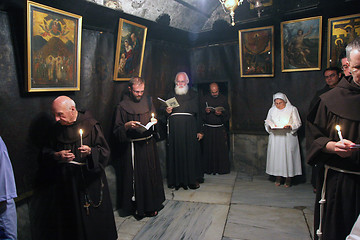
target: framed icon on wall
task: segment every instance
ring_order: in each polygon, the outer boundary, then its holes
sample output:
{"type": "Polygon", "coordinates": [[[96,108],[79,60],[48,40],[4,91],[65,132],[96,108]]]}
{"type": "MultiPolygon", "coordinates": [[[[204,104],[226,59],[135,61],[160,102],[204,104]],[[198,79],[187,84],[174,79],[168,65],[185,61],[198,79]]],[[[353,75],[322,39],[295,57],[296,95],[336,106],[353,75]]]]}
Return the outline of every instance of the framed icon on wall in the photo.
{"type": "Polygon", "coordinates": [[[348,43],[352,42],[357,36],[360,36],[360,14],[354,14],[356,15],[351,15],[333,18],[328,18],[328,36],[327,59],[327,67],[334,66],[340,66],[341,65],[339,61],[340,55],[345,52],[345,49],[348,43]]]}
{"type": "Polygon", "coordinates": [[[282,22],[281,23],[281,54],[282,72],[306,71],[319,70],[321,69],[321,60],[322,20],[322,16],[313,17],[282,22]]]}
{"type": "Polygon", "coordinates": [[[268,26],[266,27],[262,27],[243,30],[239,30],[239,45],[240,67],[241,77],[274,77],[274,26],[268,26]]]}
{"type": "Polygon", "coordinates": [[[82,17],[78,15],[70,13],[57,9],[33,2],[27,1],[27,45],[26,49],[27,55],[27,92],[34,92],[63,91],[80,91],[80,86],[81,31],[82,23],[82,17]]]}
{"type": "Polygon", "coordinates": [[[145,46],[146,43],[147,27],[141,25],[124,19],[120,18],[119,22],[115,61],[114,68],[114,74],[113,81],[128,81],[131,77],[136,76],[142,77],[141,76],[145,46]]]}

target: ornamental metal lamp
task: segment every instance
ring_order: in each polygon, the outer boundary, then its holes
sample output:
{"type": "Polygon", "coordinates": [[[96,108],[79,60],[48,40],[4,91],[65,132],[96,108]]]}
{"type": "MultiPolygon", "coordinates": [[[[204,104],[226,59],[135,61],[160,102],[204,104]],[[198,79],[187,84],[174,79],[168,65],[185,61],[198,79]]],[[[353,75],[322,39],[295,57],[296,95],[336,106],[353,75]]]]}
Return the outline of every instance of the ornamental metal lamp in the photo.
{"type": "MultiPolygon", "coordinates": [[[[223,9],[226,13],[230,13],[231,19],[231,25],[234,26],[235,24],[234,18],[235,12],[234,12],[237,7],[241,4],[242,4],[244,0],[219,0],[223,8],[223,9]]],[[[254,5],[254,9],[256,9],[258,14],[258,18],[259,16],[260,18],[261,12],[263,12],[264,6],[262,2],[264,1],[262,0],[246,0],[250,3],[254,5]]]]}
{"type": "Polygon", "coordinates": [[[248,0],[248,2],[254,5],[254,9],[258,10],[257,11],[257,12],[259,19],[261,14],[264,10],[264,6],[262,2],[262,0],[248,0]]]}
{"type": "Polygon", "coordinates": [[[231,20],[231,25],[233,26],[235,25],[234,18],[235,12],[234,12],[237,7],[241,4],[242,4],[243,0],[219,0],[223,8],[223,9],[226,13],[230,12],[231,20]]]}

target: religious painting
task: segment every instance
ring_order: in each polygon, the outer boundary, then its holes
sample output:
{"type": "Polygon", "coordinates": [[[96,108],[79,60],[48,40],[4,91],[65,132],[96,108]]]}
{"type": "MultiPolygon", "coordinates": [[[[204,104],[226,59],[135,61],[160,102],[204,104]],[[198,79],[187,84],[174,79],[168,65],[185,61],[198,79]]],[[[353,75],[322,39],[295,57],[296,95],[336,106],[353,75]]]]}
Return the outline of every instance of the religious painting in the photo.
{"type": "Polygon", "coordinates": [[[306,71],[319,70],[321,69],[321,47],[322,19],[321,15],[316,17],[313,17],[295,20],[287,21],[281,23],[281,52],[282,72],[306,71]]]}
{"type": "Polygon", "coordinates": [[[142,67],[143,61],[143,57],[145,48],[147,31],[147,27],[138,24],[124,19],[120,19],[119,22],[117,43],[116,50],[115,64],[114,71],[114,81],[125,81],[130,80],[131,77],[136,76],[141,76],[142,67]]]}
{"type": "Polygon", "coordinates": [[[356,37],[360,36],[360,14],[355,14],[357,15],[352,15],[328,19],[328,40],[327,65],[328,67],[332,66],[336,66],[341,67],[339,60],[340,55],[344,52],[346,47],[348,43],[352,42],[356,37]]]}
{"type": "Polygon", "coordinates": [[[77,15],[53,8],[33,2],[27,1],[27,92],[34,92],[63,91],[76,91],[80,90],[80,67],[81,35],[82,17],[77,15]]]}
{"type": "Polygon", "coordinates": [[[239,30],[239,47],[240,65],[241,77],[274,77],[274,26],[268,26],[267,27],[263,27],[243,30],[239,30]]]}

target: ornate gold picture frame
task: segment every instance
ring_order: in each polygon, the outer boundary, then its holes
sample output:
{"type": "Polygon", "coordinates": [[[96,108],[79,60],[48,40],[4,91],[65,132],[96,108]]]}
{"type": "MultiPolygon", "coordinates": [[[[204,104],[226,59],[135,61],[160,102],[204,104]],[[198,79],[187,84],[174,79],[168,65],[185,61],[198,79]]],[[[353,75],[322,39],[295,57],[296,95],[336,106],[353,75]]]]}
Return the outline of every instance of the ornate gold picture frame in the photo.
{"type": "Polygon", "coordinates": [[[131,77],[136,76],[141,76],[142,70],[144,52],[145,48],[147,31],[147,27],[141,25],[124,19],[120,18],[119,22],[116,52],[114,71],[114,81],[128,81],[131,77]]]}
{"type": "Polygon", "coordinates": [[[339,62],[339,58],[341,54],[345,51],[347,44],[353,41],[356,37],[360,35],[360,14],[354,14],[356,15],[351,15],[333,18],[328,18],[328,37],[327,60],[327,67],[334,66],[342,66],[339,62]]]}
{"type": "Polygon", "coordinates": [[[40,4],[28,0],[27,5],[27,55],[27,92],[34,92],[63,91],[76,91],[80,90],[80,71],[81,37],[82,17],[78,15],[70,13],[40,4]]]}
{"type": "Polygon", "coordinates": [[[322,20],[322,16],[316,16],[318,17],[313,17],[281,22],[281,52],[282,72],[306,71],[319,70],[321,69],[321,60],[322,20]]]}
{"type": "Polygon", "coordinates": [[[274,26],[268,26],[266,27],[262,27],[243,30],[239,30],[239,45],[240,67],[241,77],[274,77],[274,26]]]}

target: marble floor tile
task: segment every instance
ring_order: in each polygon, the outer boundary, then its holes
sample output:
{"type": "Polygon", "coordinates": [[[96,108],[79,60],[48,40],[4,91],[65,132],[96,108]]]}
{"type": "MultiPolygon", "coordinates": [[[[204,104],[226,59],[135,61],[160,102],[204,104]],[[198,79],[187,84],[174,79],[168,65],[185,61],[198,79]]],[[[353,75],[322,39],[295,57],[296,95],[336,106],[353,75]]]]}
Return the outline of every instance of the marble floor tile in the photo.
{"type": "Polygon", "coordinates": [[[231,172],[228,174],[223,174],[221,175],[217,174],[218,175],[206,174],[204,176],[204,183],[212,183],[229,185],[233,185],[236,178],[237,174],[236,172],[231,172]]]}
{"type": "Polygon", "coordinates": [[[169,189],[167,186],[167,184],[165,180],[164,182],[164,186],[165,198],[168,200],[172,200],[174,196],[173,193],[173,189],[169,189]]]}
{"type": "Polygon", "coordinates": [[[210,192],[195,190],[186,190],[188,191],[182,190],[184,191],[175,191],[173,200],[180,201],[199,202],[204,203],[208,203],[224,205],[230,205],[231,193],[221,192],[216,192],[210,191],[210,192]]]}
{"type": "Polygon", "coordinates": [[[205,175],[205,182],[201,184],[199,189],[193,190],[191,189],[185,190],[181,187],[179,190],[171,189],[167,188],[167,184],[164,184],[165,192],[166,199],[171,200],[182,201],[197,202],[219,204],[229,204],[233,190],[234,183],[236,178],[236,173],[233,172],[229,174],[219,175],[205,175]]]}
{"type": "Polygon", "coordinates": [[[300,240],[310,240],[311,238],[309,230],[307,227],[302,211],[297,209],[293,209],[263,206],[254,206],[238,204],[234,205],[231,205],[227,222],[225,229],[224,236],[231,239],[255,240],[262,239],[300,240]]]}
{"type": "Polygon", "coordinates": [[[289,208],[300,207],[302,206],[313,210],[315,201],[315,195],[312,191],[312,186],[308,183],[295,185],[289,188],[286,188],[282,185],[278,187],[274,185],[274,183],[265,179],[262,177],[254,177],[252,181],[241,181],[237,180],[234,189],[231,202],[235,204],[247,204],[267,206],[271,206],[289,208]]]}
{"type": "Polygon", "coordinates": [[[135,236],[146,223],[150,218],[144,218],[139,221],[137,220],[132,216],[123,217],[119,216],[115,211],[115,221],[117,229],[118,235],[118,240],[130,240],[134,238],[135,236]]]}
{"type": "Polygon", "coordinates": [[[304,213],[307,223],[310,233],[311,233],[312,237],[314,237],[314,211],[307,208],[305,210],[304,208],[304,213]]]}
{"type": "Polygon", "coordinates": [[[224,228],[229,207],[225,205],[221,205],[198,203],[175,201],[167,201],[167,202],[163,210],[159,212],[159,215],[149,220],[137,234],[134,239],[139,240],[147,239],[148,240],[152,239],[156,240],[165,239],[163,240],[174,239],[221,240],[223,231],[224,228]]]}
{"type": "Polygon", "coordinates": [[[156,217],[143,219],[139,222],[131,216],[122,217],[115,213],[116,224],[118,231],[119,239],[125,240],[129,239],[146,240],[170,239],[239,240],[275,239],[280,240],[305,240],[312,239],[313,229],[313,212],[315,197],[310,184],[300,184],[287,188],[275,186],[273,182],[269,181],[267,176],[251,176],[244,173],[232,173],[224,175],[205,175],[205,182],[196,190],[185,190],[181,188],[179,190],[169,189],[165,179],[164,184],[166,199],[163,208],[156,217]]]}
{"type": "Polygon", "coordinates": [[[205,184],[201,184],[199,189],[197,189],[197,191],[202,192],[211,192],[216,193],[220,192],[225,193],[232,193],[234,185],[233,183],[232,185],[228,184],[228,185],[216,183],[203,183],[205,184]]]}

